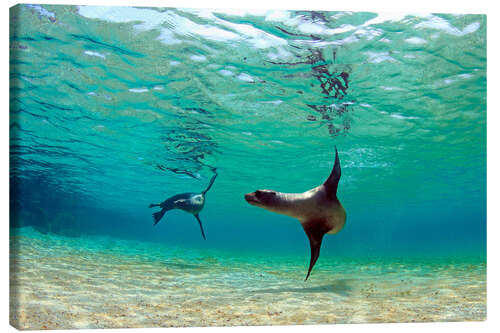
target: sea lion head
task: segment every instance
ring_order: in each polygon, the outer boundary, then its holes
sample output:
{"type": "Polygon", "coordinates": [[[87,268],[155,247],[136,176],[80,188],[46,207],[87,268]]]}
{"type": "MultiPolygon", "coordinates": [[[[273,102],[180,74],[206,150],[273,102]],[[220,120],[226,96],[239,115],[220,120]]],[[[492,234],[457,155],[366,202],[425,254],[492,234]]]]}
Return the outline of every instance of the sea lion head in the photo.
{"type": "Polygon", "coordinates": [[[263,208],[271,209],[280,205],[280,200],[278,196],[276,191],[270,190],[257,190],[254,192],[245,194],[245,199],[249,204],[263,208]]]}

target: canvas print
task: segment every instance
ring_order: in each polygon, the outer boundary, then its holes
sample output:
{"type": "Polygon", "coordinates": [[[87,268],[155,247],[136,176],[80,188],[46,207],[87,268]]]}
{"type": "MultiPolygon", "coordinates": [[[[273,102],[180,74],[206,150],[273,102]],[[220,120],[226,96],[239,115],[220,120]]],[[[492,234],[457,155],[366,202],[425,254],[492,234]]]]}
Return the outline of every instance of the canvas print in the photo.
{"type": "Polygon", "coordinates": [[[467,321],[486,320],[486,16],[477,14],[343,12],[299,10],[250,10],[21,4],[10,8],[10,324],[19,329],[51,329],[322,324],[467,321]]]}

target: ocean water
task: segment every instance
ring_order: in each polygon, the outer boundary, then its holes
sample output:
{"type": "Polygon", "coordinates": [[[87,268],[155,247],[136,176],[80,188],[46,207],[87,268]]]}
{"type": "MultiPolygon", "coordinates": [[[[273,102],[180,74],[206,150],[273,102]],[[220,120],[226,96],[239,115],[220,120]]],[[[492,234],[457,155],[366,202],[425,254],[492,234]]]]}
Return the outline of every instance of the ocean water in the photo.
{"type": "Polygon", "coordinates": [[[486,320],[486,16],[480,15],[333,12],[26,5],[11,8],[10,28],[10,132],[11,324],[26,329],[361,323],[368,322],[461,321],[486,320]],[[294,193],[306,191],[322,183],[331,172],[337,146],[342,170],[337,196],[347,212],[346,226],[337,234],[324,236],[320,257],[308,280],[304,281],[309,263],[309,242],[298,220],[249,205],[243,195],[261,188],[294,193]],[[207,240],[202,239],[196,218],[185,212],[173,209],[154,227],[149,205],[183,192],[202,192],[215,172],[217,176],[200,214],[207,240]]]}

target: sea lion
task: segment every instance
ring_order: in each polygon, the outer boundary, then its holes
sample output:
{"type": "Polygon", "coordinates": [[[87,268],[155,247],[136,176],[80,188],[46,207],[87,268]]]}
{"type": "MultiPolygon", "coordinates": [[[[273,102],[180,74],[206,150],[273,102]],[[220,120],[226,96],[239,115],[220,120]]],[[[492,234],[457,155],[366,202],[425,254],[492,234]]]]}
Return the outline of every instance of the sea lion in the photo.
{"type": "Polygon", "coordinates": [[[216,172],[213,177],[212,177],[208,186],[203,192],[199,193],[184,193],[175,195],[167,199],[163,202],[159,204],[150,204],[148,208],[157,207],[161,207],[163,210],[153,213],[154,223],[155,226],[162,218],[167,211],[174,209],[180,209],[185,211],[194,215],[198,222],[200,227],[203,238],[206,240],[205,234],[203,228],[202,223],[199,217],[199,214],[203,208],[205,203],[205,196],[206,194],[213,184],[217,176],[216,172]]]}
{"type": "Polygon", "coordinates": [[[333,169],[327,180],[322,184],[312,189],[302,193],[283,193],[270,190],[258,190],[251,193],[245,194],[245,199],[248,203],[271,211],[277,213],[297,218],[300,222],[310,242],[311,254],[310,263],[307,275],[305,281],[307,280],[319,256],[322,239],[325,234],[334,234],[339,232],[344,226],[346,219],[346,214],[345,210],[337,198],[337,189],[341,174],[340,162],[337,150],[335,146],[335,161],[333,169]]]}

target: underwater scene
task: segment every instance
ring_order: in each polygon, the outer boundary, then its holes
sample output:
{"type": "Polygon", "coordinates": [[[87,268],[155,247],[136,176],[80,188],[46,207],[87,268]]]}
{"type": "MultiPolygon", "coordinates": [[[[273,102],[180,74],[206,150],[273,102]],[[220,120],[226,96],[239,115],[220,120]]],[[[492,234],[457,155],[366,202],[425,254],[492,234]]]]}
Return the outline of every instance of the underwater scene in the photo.
{"type": "Polygon", "coordinates": [[[39,5],[24,4],[10,8],[10,324],[19,329],[44,329],[325,324],[460,321],[486,320],[486,16],[458,14],[205,9],[39,5]]]}

